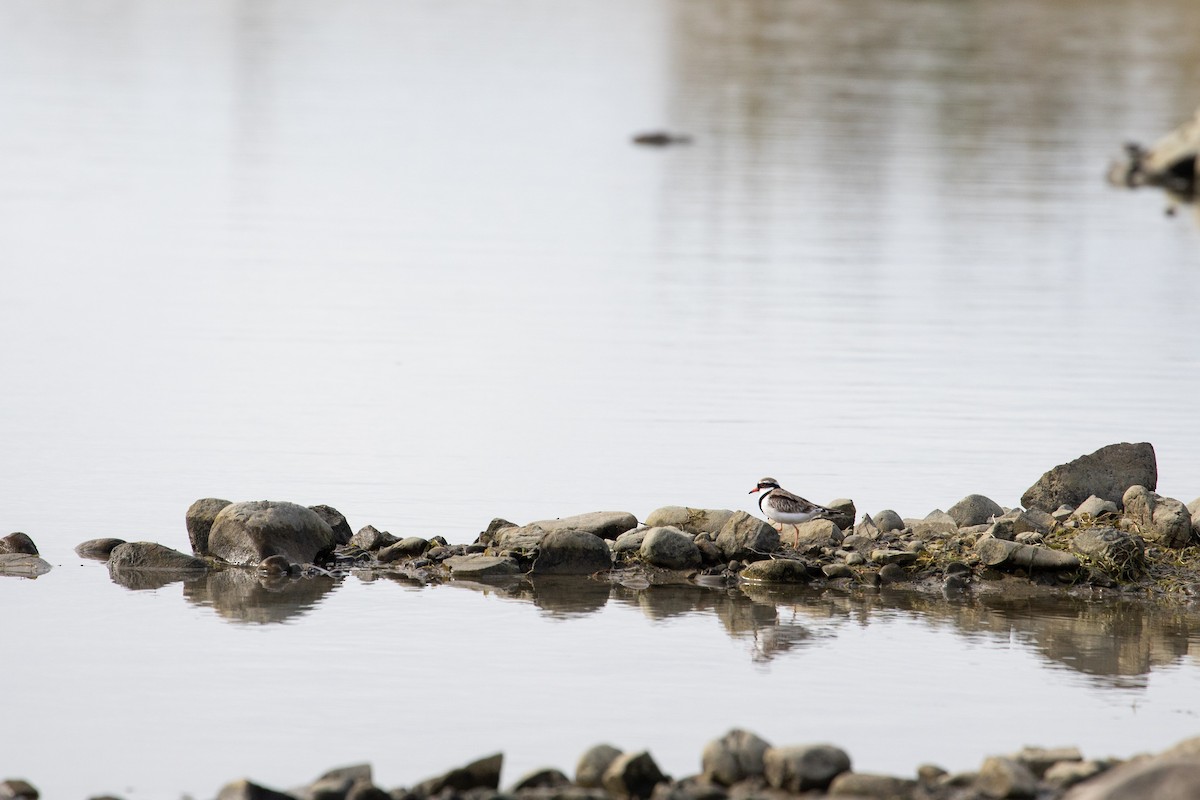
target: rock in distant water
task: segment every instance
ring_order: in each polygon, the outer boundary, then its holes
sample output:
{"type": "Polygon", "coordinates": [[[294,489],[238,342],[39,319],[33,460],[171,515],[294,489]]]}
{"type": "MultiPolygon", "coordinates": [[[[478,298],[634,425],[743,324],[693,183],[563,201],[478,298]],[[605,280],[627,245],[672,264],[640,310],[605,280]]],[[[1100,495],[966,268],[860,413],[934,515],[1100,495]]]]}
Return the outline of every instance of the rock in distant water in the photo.
{"type": "Polygon", "coordinates": [[[812,789],[826,789],[836,776],[850,770],[851,764],[848,754],[840,748],[826,744],[768,748],[764,755],[764,773],[767,783],[772,787],[795,793],[812,789]]]}
{"type": "Polygon", "coordinates": [[[673,527],[685,532],[694,534],[705,533],[718,534],[724,525],[733,514],[732,510],[712,509],[701,509],[678,506],[666,506],[655,510],[647,516],[644,523],[647,528],[660,527],[673,527]]]}
{"type": "Polygon", "coordinates": [[[597,788],[602,786],[602,779],[605,772],[611,763],[621,755],[621,751],[609,744],[600,744],[594,746],[583,753],[577,763],[575,771],[575,783],[579,786],[587,788],[597,788]]]}
{"type": "Polygon", "coordinates": [[[1123,496],[1125,515],[1136,522],[1141,535],[1147,540],[1169,548],[1182,548],[1192,543],[1192,532],[1191,517],[1187,509],[1181,501],[1163,497],[1141,485],[1130,486],[1123,496]]]}
{"type": "Polygon", "coordinates": [[[1107,446],[1048,471],[1022,495],[1021,502],[1026,507],[1052,512],[1064,503],[1076,507],[1092,494],[1119,504],[1128,486],[1139,485],[1155,490],[1157,483],[1157,467],[1153,446],[1149,443],[1121,443],[1107,446]]]}
{"type": "Polygon", "coordinates": [[[38,549],[32,539],[26,534],[22,532],[14,532],[0,539],[0,553],[24,554],[36,556],[40,555],[38,549]]]}
{"type": "Polygon", "coordinates": [[[193,554],[200,556],[208,554],[208,539],[213,522],[220,511],[225,507],[231,504],[231,501],[217,498],[205,498],[195,501],[187,510],[185,516],[185,522],[193,554]]]}
{"type": "Polygon", "coordinates": [[[668,780],[648,752],[643,751],[636,753],[626,753],[617,757],[606,769],[602,779],[602,787],[617,798],[632,798],[643,800],[650,797],[656,785],[668,780]]]}
{"type": "Polygon", "coordinates": [[[654,527],[646,532],[639,550],[641,555],[648,564],[666,569],[693,569],[701,566],[702,560],[700,551],[692,537],[675,528],[669,527],[654,527]]]}
{"type": "Polygon", "coordinates": [[[958,527],[964,527],[989,523],[994,518],[1002,516],[1004,512],[1000,506],[988,497],[978,494],[970,494],[951,506],[947,513],[954,521],[958,527]]]}
{"type": "Polygon", "coordinates": [[[294,503],[279,501],[253,501],[229,504],[217,514],[209,534],[208,549],[211,554],[233,564],[252,566],[273,555],[281,555],[292,563],[303,564],[314,563],[332,553],[336,544],[332,529],[316,512],[294,503]]]}
{"type": "Polygon", "coordinates": [[[86,541],[76,546],[74,551],[79,557],[107,561],[113,549],[119,545],[124,544],[125,540],[117,538],[99,538],[86,541]]]}
{"type": "Polygon", "coordinates": [[[755,560],[765,558],[768,554],[777,550],[780,544],[780,534],[769,523],[738,510],[729,518],[717,536],[715,543],[724,558],[728,560],[755,560]]]}
{"type": "Polygon", "coordinates": [[[546,534],[542,539],[538,548],[538,554],[532,565],[531,575],[584,575],[612,569],[612,555],[605,541],[596,535],[581,530],[565,529],[546,534]]]}
{"type": "Polygon", "coordinates": [[[230,783],[222,787],[217,796],[217,800],[294,800],[291,795],[262,786],[245,779],[241,779],[230,783]]]}
{"type": "Polygon", "coordinates": [[[128,570],[149,571],[206,571],[209,565],[201,559],[154,542],[126,542],[114,548],[111,552],[108,562],[110,571],[128,570]]]}
{"type": "Polygon", "coordinates": [[[453,790],[457,793],[475,789],[489,789],[494,790],[498,788],[503,759],[503,754],[497,753],[452,770],[439,776],[425,780],[413,787],[413,793],[421,797],[428,797],[439,794],[447,790],[453,790]]]}
{"type": "Polygon", "coordinates": [[[47,573],[52,569],[52,565],[37,556],[26,553],[0,553],[0,575],[34,578],[47,573]]]}
{"type": "Polygon", "coordinates": [[[345,517],[336,509],[328,505],[320,504],[309,508],[319,515],[330,527],[333,532],[338,545],[348,544],[354,533],[345,517]]]}
{"type": "Polygon", "coordinates": [[[762,775],[764,768],[764,755],[770,744],[754,734],[740,729],[733,729],[721,738],[709,742],[705,747],[702,754],[702,767],[703,775],[707,780],[725,786],[730,786],[745,779],[762,775]]]}

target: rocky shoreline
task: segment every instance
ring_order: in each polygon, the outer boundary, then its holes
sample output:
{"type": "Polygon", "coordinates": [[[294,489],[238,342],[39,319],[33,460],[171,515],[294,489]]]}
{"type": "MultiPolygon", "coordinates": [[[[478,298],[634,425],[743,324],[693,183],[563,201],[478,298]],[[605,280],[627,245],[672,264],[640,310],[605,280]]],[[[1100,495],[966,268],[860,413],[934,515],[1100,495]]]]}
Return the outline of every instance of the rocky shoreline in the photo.
{"type": "MultiPolygon", "coordinates": [[[[598,744],[580,755],[572,777],[555,768],[540,768],[521,777],[510,787],[500,790],[503,754],[490,755],[407,787],[384,789],[374,784],[371,765],[365,763],[332,769],[308,784],[285,791],[267,787],[244,778],[230,782],[221,788],[215,800],[585,800],[786,800],[793,798],[858,798],[862,800],[1150,800],[1189,800],[1200,795],[1200,737],[1186,740],[1160,753],[1139,755],[1125,760],[1110,757],[1086,759],[1076,747],[1026,747],[1010,755],[986,757],[975,771],[951,773],[931,763],[919,765],[911,778],[853,771],[850,755],[838,746],[822,743],[776,747],[751,732],[735,729],[703,747],[700,773],[676,780],[664,774],[648,751],[625,752],[609,744],[598,744]]],[[[37,800],[40,792],[26,779],[0,780],[0,800],[37,800]]],[[[119,800],[106,794],[90,800],[119,800]]]]}

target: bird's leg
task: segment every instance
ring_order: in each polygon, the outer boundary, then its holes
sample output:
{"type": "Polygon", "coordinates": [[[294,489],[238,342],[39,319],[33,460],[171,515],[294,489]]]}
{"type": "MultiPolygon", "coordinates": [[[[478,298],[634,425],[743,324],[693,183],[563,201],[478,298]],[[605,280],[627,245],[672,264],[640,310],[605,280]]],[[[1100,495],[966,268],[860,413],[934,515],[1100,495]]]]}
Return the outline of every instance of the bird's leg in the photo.
{"type": "Polygon", "coordinates": [[[793,526],[795,530],[795,538],[794,549],[798,550],[799,546],[799,535],[800,533],[798,524],[794,524],[793,526]]]}

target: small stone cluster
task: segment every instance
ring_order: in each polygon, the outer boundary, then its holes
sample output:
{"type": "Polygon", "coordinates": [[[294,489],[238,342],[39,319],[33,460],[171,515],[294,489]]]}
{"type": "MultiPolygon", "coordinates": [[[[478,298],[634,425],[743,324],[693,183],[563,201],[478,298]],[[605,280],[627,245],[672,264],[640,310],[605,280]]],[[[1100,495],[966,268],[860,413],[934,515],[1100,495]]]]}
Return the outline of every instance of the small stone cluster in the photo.
{"type": "MultiPolygon", "coordinates": [[[[222,787],[216,800],[733,800],[807,798],[857,798],[861,800],[1141,800],[1183,800],[1200,796],[1200,737],[1187,740],[1157,755],[1142,755],[1123,762],[1114,758],[1085,759],[1077,748],[1027,747],[1011,755],[987,757],[976,771],[952,773],[930,763],[918,766],[912,778],[853,771],[850,756],[840,747],[824,743],[776,747],[751,732],[735,729],[703,747],[700,774],[675,780],[663,773],[648,751],[625,752],[606,743],[592,747],[579,758],[573,779],[554,767],[539,769],[522,776],[508,790],[499,790],[503,754],[491,755],[410,786],[385,790],[374,784],[369,763],[333,769],[307,785],[283,792],[241,778],[222,787]]],[[[11,779],[0,782],[0,799],[38,800],[38,791],[26,780],[11,779]]]]}

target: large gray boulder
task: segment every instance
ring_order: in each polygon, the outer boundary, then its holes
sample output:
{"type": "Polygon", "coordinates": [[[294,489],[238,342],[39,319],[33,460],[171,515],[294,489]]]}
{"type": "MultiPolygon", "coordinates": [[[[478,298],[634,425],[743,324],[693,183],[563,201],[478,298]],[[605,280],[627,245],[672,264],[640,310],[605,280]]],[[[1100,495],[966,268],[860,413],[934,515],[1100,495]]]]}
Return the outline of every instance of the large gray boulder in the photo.
{"type": "Polygon", "coordinates": [[[947,512],[959,528],[989,523],[995,518],[1003,515],[1004,511],[997,503],[985,496],[978,494],[972,494],[955,503],[947,512]]]}
{"type": "Polygon", "coordinates": [[[769,786],[794,793],[815,789],[825,790],[836,776],[851,769],[850,757],[844,750],[828,744],[768,748],[764,754],[764,775],[769,786]]]}
{"type": "Polygon", "coordinates": [[[816,519],[797,525],[787,525],[780,537],[783,543],[790,544],[798,551],[808,553],[831,547],[835,547],[843,542],[844,538],[842,530],[830,519],[816,519]]]}
{"type": "Polygon", "coordinates": [[[691,534],[708,533],[716,536],[734,512],[726,509],[702,509],[679,506],[665,506],[651,512],[644,521],[647,528],[660,527],[673,527],[691,534]]]}
{"type": "Polygon", "coordinates": [[[778,531],[768,523],[745,512],[737,511],[729,518],[717,536],[715,545],[725,559],[752,560],[766,558],[768,554],[778,549],[780,544],[780,536],[778,531]]]}
{"type": "Polygon", "coordinates": [[[231,503],[231,501],[217,498],[201,498],[190,505],[185,514],[185,523],[193,554],[200,556],[208,555],[208,539],[212,525],[220,511],[231,503]]]}
{"type": "Polygon", "coordinates": [[[654,527],[646,532],[639,549],[642,558],[649,564],[666,569],[680,570],[698,568],[702,562],[701,553],[692,537],[675,528],[669,527],[654,527]]]}
{"type": "Polygon", "coordinates": [[[531,575],[584,575],[609,570],[612,566],[612,555],[606,542],[596,535],[581,530],[565,529],[547,533],[541,540],[538,550],[538,554],[531,567],[531,575]]]}
{"type": "Polygon", "coordinates": [[[298,504],[282,501],[251,501],[229,504],[218,513],[210,530],[208,542],[209,553],[230,563],[240,565],[256,565],[270,556],[281,555],[291,563],[303,564],[314,563],[332,553],[337,543],[331,527],[314,511],[298,504]]]}
{"type": "Polygon", "coordinates": [[[1136,523],[1143,538],[1168,548],[1180,548],[1188,546],[1192,540],[1191,515],[1181,501],[1163,497],[1141,485],[1136,485],[1128,488],[1123,497],[1125,515],[1136,523]]]}
{"type": "Polygon", "coordinates": [[[132,570],[145,571],[204,571],[209,568],[207,563],[201,559],[154,542],[126,542],[112,549],[108,561],[110,571],[132,570]]]}
{"type": "Polygon", "coordinates": [[[468,554],[448,558],[442,563],[451,570],[451,577],[459,579],[469,579],[480,580],[512,577],[519,574],[520,570],[517,564],[513,559],[502,556],[490,556],[482,554],[468,554]]]}
{"type": "Polygon", "coordinates": [[[702,753],[702,770],[704,778],[711,782],[725,786],[730,786],[748,778],[762,775],[764,768],[764,755],[770,744],[754,734],[740,729],[733,729],[719,739],[713,740],[706,744],[702,753]]]}
{"type": "Polygon", "coordinates": [[[1164,756],[1134,760],[1113,768],[1094,778],[1074,786],[1064,795],[1064,800],[1194,800],[1200,797],[1200,759],[1196,755],[1172,756],[1164,756]]]}
{"type": "Polygon", "coordinates": [[[1119,503],[1129,486],[1141,485],[1153,490],[1157,484],[1157,467],[1153,446],[1149,443],[1121,443],[1107,446],[1049,470],[1022,495],[1021,502],[1027,508],[1036,508],[1050,513],[1065,504],[1075,507],[1092,495],[1119,503]]]}

